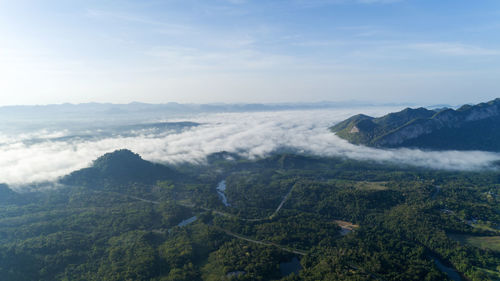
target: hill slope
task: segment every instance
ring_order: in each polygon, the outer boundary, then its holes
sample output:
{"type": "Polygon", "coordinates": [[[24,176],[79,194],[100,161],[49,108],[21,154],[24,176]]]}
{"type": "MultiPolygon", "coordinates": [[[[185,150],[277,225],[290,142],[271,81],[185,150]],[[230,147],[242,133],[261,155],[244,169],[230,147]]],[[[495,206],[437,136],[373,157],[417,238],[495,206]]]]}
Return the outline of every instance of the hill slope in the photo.
{"type": "Polygon", "coordinates": [[[122,149],[107,153],[93,161],[92,166],[71,173],[60,180],[61,183],[69,185],[79,185],[92,187],[109,186],[107,185],[119,186],[131,183],[137,183],[152,184],[159,180],[170,179],[175,177],[175,172],[171,169],[165,166],[144,160],[137,154],[126,149],[122,149]]]}
{"type": "Polygon", "coordinates": [[[414,147],[436,149],[477,150],[500,151],[500,97],[492,101],[475,105],[465,105],[456,110],[450,109],[443,109],[436,111],[423,108],[412,109],[408,108],[396,113],[391,113],[379,118],[375,118],[364,115],[356,115],[329,128],[340,137],[345,139],[352,143],[378,147],[414,147]]]}

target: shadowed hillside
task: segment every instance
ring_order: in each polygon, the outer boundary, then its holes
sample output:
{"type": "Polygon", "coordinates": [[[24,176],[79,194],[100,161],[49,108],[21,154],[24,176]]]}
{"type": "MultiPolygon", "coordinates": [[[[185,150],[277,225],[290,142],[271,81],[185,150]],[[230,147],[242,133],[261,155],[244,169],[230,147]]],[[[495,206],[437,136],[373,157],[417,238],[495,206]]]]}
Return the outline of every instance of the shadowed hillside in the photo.
{"type": "Polygon", "coordinates": [[[133,183],[153,184],[159,180],[170,179],[174,177],[175,173],[173,170],[165,166],[144,160],[137,154],[126,149],[113,151],[115,152],[105,154],[93,161],[91,167],[85,168],[71,173],[60,180],[61,183],[69,185],[79,185],[97,188],[108,185],[123,185],[133,183]]]}
{"type": "Polygon", "coordinates": [[[458,150],[477,150],[500,151],[500,98],[489,102],[475,105],[465,105],[456,110],[450,109],[430,110],[423,108],[414,109],[408,108],[396,113],[391,113],[379,118],[375,118],[360,114],[341,122],[330,128],[334,132],[340,137],[345,139],[354,144],[360,144],[377,147],[413,147],[435,149],[458,150]]]}

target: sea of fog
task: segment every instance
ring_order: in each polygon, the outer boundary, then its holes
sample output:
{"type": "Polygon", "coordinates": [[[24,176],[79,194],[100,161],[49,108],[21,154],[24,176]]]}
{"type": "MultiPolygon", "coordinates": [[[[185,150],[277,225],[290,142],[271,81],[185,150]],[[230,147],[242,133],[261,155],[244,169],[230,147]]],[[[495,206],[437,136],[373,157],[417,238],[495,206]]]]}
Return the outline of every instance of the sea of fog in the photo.
{"type": "Polygon", "coordinates": [[[491,167],[494,161],[500,161],[500,154],[476,151],[426,151],[415,149],[377,149],[353,145],[339,138],[328,130],[330,126],[355,114],[361,113],[373,116],[379,116],[402,109],[401,107],[359,107],[310,110],[293,110],[258,112],[214,113],[199,113],[188,115],[149,116],[145,119],[127,118],[127,114],[118,115],[80,116],[76,118],[67,118],[61,113],[54,116],[44,115],[43,120],[31,119],[12,119],[9,126],[0,127],[0,183],[6,183],[14,187],[36,182],[52,181],[75,170],[88,166],[95,159],[105,153],[123,148],[127,148],[139,154],[146,160],[163,163],[178,163],[183,162],[204,163],[206,156],[212,153],[224,151],[236,153],[244,157],[252,158],[263,157],[284,147],[298,152],[324,156],[342,156],[355,159],[398,163],[440,169],[463,170],[477,170],[491,167]],[[168,122],[185,122],[172,125],[168,122]]]}

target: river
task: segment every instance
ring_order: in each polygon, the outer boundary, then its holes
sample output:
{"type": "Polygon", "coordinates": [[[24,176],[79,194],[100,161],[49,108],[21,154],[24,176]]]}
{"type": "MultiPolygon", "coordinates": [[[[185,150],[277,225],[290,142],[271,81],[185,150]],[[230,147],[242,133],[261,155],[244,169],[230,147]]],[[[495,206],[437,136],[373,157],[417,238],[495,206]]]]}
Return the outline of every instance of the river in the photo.
{"type": "Polygon", "coordinates": [[[439,270],[446,274],[451,280],[456,281],[460,281],[463,279],[459,276],[461,275],[454,269],[450,267],[445,266],[440,260],[435,257],[431,257],[434,261],[439,270]]]}
{"type": "Polygon", "coordinates": [[[230,204],[228,202],[227,198],[225,194],[226,186],[226,181],[224,180],[222,180],[218,185],[216,188],[218,194],[221,199],[222,203],[226,206],[230,206],[230,204]]]}

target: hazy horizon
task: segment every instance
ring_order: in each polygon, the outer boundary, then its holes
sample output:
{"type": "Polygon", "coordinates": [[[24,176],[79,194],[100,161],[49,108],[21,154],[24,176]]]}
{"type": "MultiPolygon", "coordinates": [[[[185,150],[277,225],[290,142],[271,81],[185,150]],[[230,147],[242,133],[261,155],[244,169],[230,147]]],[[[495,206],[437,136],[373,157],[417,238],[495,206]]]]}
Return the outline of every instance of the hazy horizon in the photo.
{"type": "Polygon", "coordinates": [[[471,99],[467,102],[460,102],[458,103],[452,99],[446,102],[438,103],[416,102],[405,101],[395,102],[382,102],[374,100],[362,100],[354,99],[332,100],[302,101],[295,102],[291,101],[261,102],[250,102],[246,101],[236,102],[180,102],[176,101],[160,102],[145,102],[134,100],[127,102],[101,102],[97,101],[71,102],[64,101],[53,103],[40,103],[10,104],[0,105],[0,108],[19,107],[39,107],[62,106],[108,105],[115,106],[147,105],[156,106],[180,105],[183,106],[248,106],[252,105],[267,106],[293,106],[297,107],[304,106],[316,107],[327,106],[333,107],[358,106],[391,106],[426,107],[445,106],[453,108],[468,104],[471,105],[490,101],[500,97],[493,96],[486,100],[472,101],[476,99],[471,99]]]}
{"type": "MultiPolygon", "coordinates": [[[[18,104],[0,105],[0,108],[5,107],[33,107],[56,106],[60,106],[69,105],[73,106],[84,105],[115,105],[119,106],[138,105],[175,105],[196,106],[207,105],[211,106],[224,105],[232,106],[247,105],[279,106],[280,105],[286,106],[305,105],[318,106],[324,104],[335,106],[352,105],[393,105],[424,106],[432,106],[436,104],[420,104],[412,102],[377,102],[373,100],[330,100],[308,101],[289,102],[291,101],[273,102],[210,102],[201,103],[193,102],[179,102],[175,101],[163,102],[143,102],[135,100],[128,102],[100,102],[96,101],[74,102],[45,103],[29,104],[18,104]]],[[[456,104],[446,103],[442,105],[457,106],[462,104],[456,104]]],[[[473,102],[465,103],[466,104],[473,104],[473,102]]]]}

